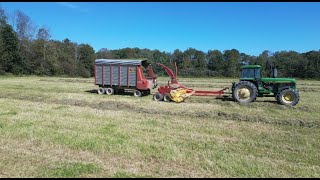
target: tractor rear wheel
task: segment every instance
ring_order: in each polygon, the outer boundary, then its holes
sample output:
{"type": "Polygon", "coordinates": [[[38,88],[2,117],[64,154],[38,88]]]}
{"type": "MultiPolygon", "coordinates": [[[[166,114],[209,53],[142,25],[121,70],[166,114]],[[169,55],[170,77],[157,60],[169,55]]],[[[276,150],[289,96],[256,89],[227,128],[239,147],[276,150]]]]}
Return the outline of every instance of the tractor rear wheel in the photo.
{"type": "Polygon", "coordinates": [[[158,92],[153,95],[153,99],[157,101],[162,101],[163,99],[163,95],[158,92]]]}
{"type": "Polygon", "coordinates": [[[243,103],[247,103],[254,102],[256,99],[258,91],[256,86],[252,83],[248,81],[241,81],[235,85],[233,90],[232,93],[232,97],[238,102],[243,103]]]}
{"type": "Polygon", "coordinates": [[[163,100],[166,102],[170,102],[171,100],[171,95],[168,93],[164,95],[163,100]]]}
{"type": "Polygon", "coordinates": [[[105,94],[106,93],[105,88],[100,87],[98,90],[98,94],[105,94]]]}
{"type": "Polygon", "coordinates": [[[278,92],[276,98],[278,103],[283,105],[294,106],[299,102],[299,94],[297,90],[289,88],[285,89],[284,89],[278,92]]]}
{"type": "Polygon", "coordinates": [[[114,94],[114,89],[112,88],[106,88],[106,90],[105,90],[107,95],[111,95],[114,94]]]}

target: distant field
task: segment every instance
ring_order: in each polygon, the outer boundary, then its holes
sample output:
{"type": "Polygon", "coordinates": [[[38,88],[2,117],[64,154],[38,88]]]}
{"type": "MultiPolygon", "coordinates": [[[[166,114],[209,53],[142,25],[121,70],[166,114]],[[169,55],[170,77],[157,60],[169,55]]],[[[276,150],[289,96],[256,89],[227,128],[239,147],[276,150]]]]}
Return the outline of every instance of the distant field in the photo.
{"type": "MultiPolygon", "coordinates": [[[[256,102],[244,105],[211,97],[191,97],[182,103],[154,102],[151,95],[139,98],[129,95],[96,95],[96,87],[93,83],[94,79],[47,77],[12,77],[0,76],[0,177],[320,177],[320,103],[319,99],[320,81],[297,80],[300,93],[300,101],[295,107],[288,107],[276,104],[275,98],[258,98],[256,102]]],[[[180,78],[180,82],[185,86],[196,89],[220,89],[230,85],[235,79],[195,78],[180,78]]],[[[158,81],[160,85],[167,82],[169,78],[161,77],[158,81]]]]}

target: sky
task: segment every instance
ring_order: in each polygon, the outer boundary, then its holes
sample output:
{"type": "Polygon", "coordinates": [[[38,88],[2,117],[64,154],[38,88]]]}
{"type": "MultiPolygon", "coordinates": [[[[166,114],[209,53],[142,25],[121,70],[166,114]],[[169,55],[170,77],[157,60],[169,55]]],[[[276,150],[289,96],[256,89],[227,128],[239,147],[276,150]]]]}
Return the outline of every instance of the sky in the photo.
{"type": "Polygon", "coordinates": [[[172,52],[176,49],[185,50],[191,47],[205,52],[216,49],[221,51],[233,48],[250,55],[260,55],[265,49],[272,52],[284,50],[292,50],[300,53],[320,49],[320,2],[314,2],[303,3],[299,2],[203,2],[147,2],[1,2],[0,6],[10,15],[19,9],[31,18],[34,24],[40,27],[44,25],[50,29],[51,38],[57,40],[63,40],[67,38],[79,44],[86,43],[92,46],[96,52],[104,47],[111,50],[129,47],[148,48],[152,50],[157,49],[161,51],[172,52]]]}

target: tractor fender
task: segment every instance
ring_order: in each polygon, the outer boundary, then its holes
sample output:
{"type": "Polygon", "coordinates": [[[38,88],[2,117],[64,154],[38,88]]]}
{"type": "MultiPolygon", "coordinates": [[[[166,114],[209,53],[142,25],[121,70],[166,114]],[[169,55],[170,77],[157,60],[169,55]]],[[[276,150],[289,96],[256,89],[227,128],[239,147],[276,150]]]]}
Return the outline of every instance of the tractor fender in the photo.
{"type": "MultiPolygon", "coordinates": [[[[280,88],[279,88],[277,93],[278,93],[285,89],[292,89],[294,88],[292,88],[289,86],[285,86],[280,88]]],[[[299,94],[299,90],[298,89],[294,89],[298,94],[299,94]]]]}
{"type": "MultiPolygon", "coordinates": [[[[278,92],[279,92],[285,89],[293,89],[289,86],[285,86],[280,88],[279,87],[278,92]]],[[[297,90],[296,89],[296,91],[297,91],[297,90]]]]}

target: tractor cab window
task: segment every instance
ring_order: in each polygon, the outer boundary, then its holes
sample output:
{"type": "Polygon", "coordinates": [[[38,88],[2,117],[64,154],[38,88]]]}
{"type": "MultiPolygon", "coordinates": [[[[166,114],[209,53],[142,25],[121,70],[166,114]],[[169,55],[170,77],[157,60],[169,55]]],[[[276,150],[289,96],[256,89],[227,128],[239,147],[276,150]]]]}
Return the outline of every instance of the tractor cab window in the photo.
{"type": "Polygon", "coordinates": [[[242,69],[241,79],[242,78],[261,78],[260,72],[260,68],[252,69],[254,68],[248,68],[246,69],[242,69]]]}
{"type": "Polygon", "coordinates": [[[255,71],[255,78],[256,78],[260,79],[261,77],[261,73],[260,68],[256,68],[255,71]]]}
{"type": "Polygon", "coordinates": [[[254,78],[254,69],[242,69],[242,72],[241,77],[244,78],[254,78]]]}

